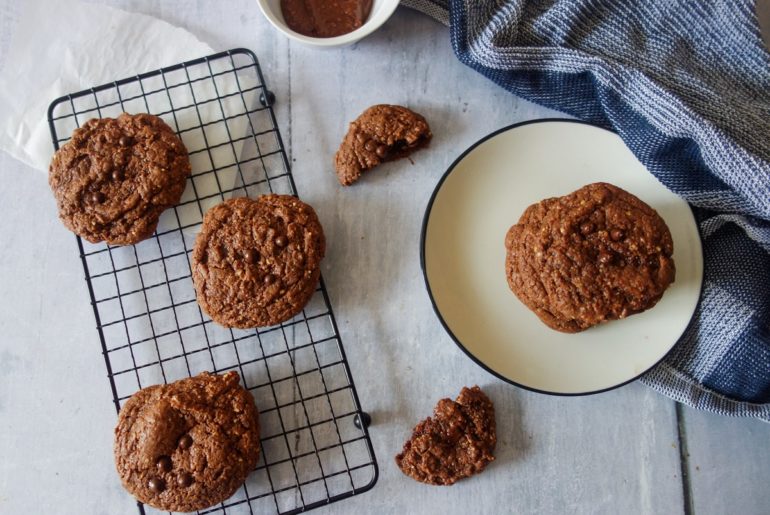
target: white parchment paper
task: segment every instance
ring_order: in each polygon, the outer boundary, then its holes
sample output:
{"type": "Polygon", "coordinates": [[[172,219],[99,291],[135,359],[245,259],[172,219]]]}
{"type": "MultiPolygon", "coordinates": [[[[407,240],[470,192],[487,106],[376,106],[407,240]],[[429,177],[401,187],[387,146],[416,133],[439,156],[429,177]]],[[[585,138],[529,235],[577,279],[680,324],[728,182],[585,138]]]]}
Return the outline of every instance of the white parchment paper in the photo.
{"type": "Polygon", "coordinates": [[[213,53],[212,49],[187,31],[150,16],[122,11],[118,9],[69,0],[25,0],[21,2],[8,2],[0,6],[0,148],[36,169],[46,171],[53,151],[46,116],[49,103],[62,95],[213,53]]]}

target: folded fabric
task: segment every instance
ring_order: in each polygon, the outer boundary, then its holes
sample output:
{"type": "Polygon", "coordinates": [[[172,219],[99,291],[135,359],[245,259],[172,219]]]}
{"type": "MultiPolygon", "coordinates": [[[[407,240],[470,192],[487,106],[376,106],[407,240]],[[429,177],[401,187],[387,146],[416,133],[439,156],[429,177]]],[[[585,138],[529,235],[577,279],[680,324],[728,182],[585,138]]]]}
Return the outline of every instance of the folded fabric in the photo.
{"type": "Polygon", "coordinates": [[[699,227],[704,249],[704,282],[700,304],[686,332],[670,354],[640,380],[648,386],[692,407],[729,415],[750,416],[770,422],[770,56],[761,39],[753,2],[671,2],[667,0],[408,0],[401,3],[417,9],[450,26],[451,42],[458,59],[513,93],[616,132],[653,175],[692,205],[699,227]]]}

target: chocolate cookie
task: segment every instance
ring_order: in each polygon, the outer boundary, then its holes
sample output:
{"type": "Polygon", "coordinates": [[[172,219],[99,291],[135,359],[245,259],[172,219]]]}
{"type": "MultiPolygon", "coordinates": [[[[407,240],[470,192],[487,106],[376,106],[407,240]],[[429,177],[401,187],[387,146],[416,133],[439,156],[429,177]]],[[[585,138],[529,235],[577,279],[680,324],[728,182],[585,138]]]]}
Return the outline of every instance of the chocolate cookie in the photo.
{"type": "Polygon", "coordinates": [[[74,132],[71,139],[54,154],[49,170],[49,183],[57,202],[60,217],[65,226],[78,235],[93,243],[101,241],[116,245],[134,244],[150,236],[155,230],[161,213],[180,199],[191,171],[188,154],[182,142],[165,122],[154,115],[122,113],[118,118],[91,119],[74,132]]]}
{"type": "Polygon", "coordinates": [[[397,464],[403,473],[420,482],[436,485],[450,485],[459,480],[481,472],[494,458],[493,453],[496,443],[496,424],[493,404],[477,385],[472,388],[464,387],[455,402],[448,398],[440,400],[434,409],[434,417],[423,420],[414,428],[411,439],[406,442],[402,451],[395,459],[397,464]]]}
{"type": "Polygon", "coordinates": [[[257,463],[260,451],[258,413],[252,395],[240,386],[238,373],[230,371],[223,375],[205,373],[166,385],[150,386],[135,393],[121,409],[115,433],[114,452],[116,467],[124,487],[140,501],[162,510],[187,512],[203,509],[223,501],[233,495],[257,463]]]}
{"type": "Polygon", "coordinates": [[[312,296],[320,278],[320,262],[325,253],[325,236],[316,214],[312,207],[292,196],[271,194],[262,196],[255,200],[244,198],[230,199],[209,210],[205,215],[201,231],[197,236],[192,256],[192,274],[199,305],[214,321],[226,327],[249,328],[273,325],[289,319],[301,311],[312,296]]]}
{"type": "Polygon", "coordinates": [[[432,136],[429,126],[422,116],[402,106],[382,104],[373,106],[364,111],[357,119],[350,123],[348,131],[335,156],[335,166],[340,184],[347,186],[358,180],[362,173],[373,168],[383,162],[405,157],[428,144],[432,136]]]}
{"type": "Polygon", "coordinates": [[[516,225],[510,228],[504,241],[507,250],[506,273],[509,286],[519,299],[547,325],[556,330],[569,333],[581,331],[603,322],[623,318],[653,307],[674,280],[673,242],[668,227],[655,210],[633,195],[611,184],[595,182],[563,197],[546,199],[527,208],[516,225]]]}

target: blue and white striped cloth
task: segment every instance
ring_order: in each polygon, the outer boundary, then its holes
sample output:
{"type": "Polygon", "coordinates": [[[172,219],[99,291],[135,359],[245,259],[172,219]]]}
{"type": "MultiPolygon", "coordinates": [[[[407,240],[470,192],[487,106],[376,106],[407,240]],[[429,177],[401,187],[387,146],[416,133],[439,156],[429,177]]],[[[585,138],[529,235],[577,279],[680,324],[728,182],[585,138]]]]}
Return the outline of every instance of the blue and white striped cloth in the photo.
{"type": "Polygon", "coordinates": [[[615,131],[653,175],[693,206],[704,246],[704,285],[700,305],[686,333],[666,359],[641,379],[645,384],[678,401],[700,409],[737,416],[751,416],[770,422],[770,55],[762,42],[752,1],[585,0],[406,0],[401,3],[419,10],[450,26],[451,42],[459,60],[519,96],[615,131]]]}

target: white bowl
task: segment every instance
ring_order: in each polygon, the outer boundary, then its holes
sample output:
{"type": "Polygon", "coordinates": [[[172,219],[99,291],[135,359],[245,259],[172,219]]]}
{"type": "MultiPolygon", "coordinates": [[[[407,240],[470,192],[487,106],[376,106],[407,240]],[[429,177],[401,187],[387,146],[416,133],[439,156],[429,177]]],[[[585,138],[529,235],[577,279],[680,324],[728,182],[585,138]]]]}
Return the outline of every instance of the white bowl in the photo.
{"type": "Polygon", "coordinates": [[[371,12],[365,23],[359,28],[349,33],[334,37],[326,38],[309,37],[298,33],[290,29],[286,24],[280,6],[280,0],[257,0],[258,5],[269,22],[279,31],[291,39],[307,45],[326,48],[343,46],[352,44],[367,36],[376,30],[388,20],[399,4],[399,0],[373,0],[371,12]]]}

